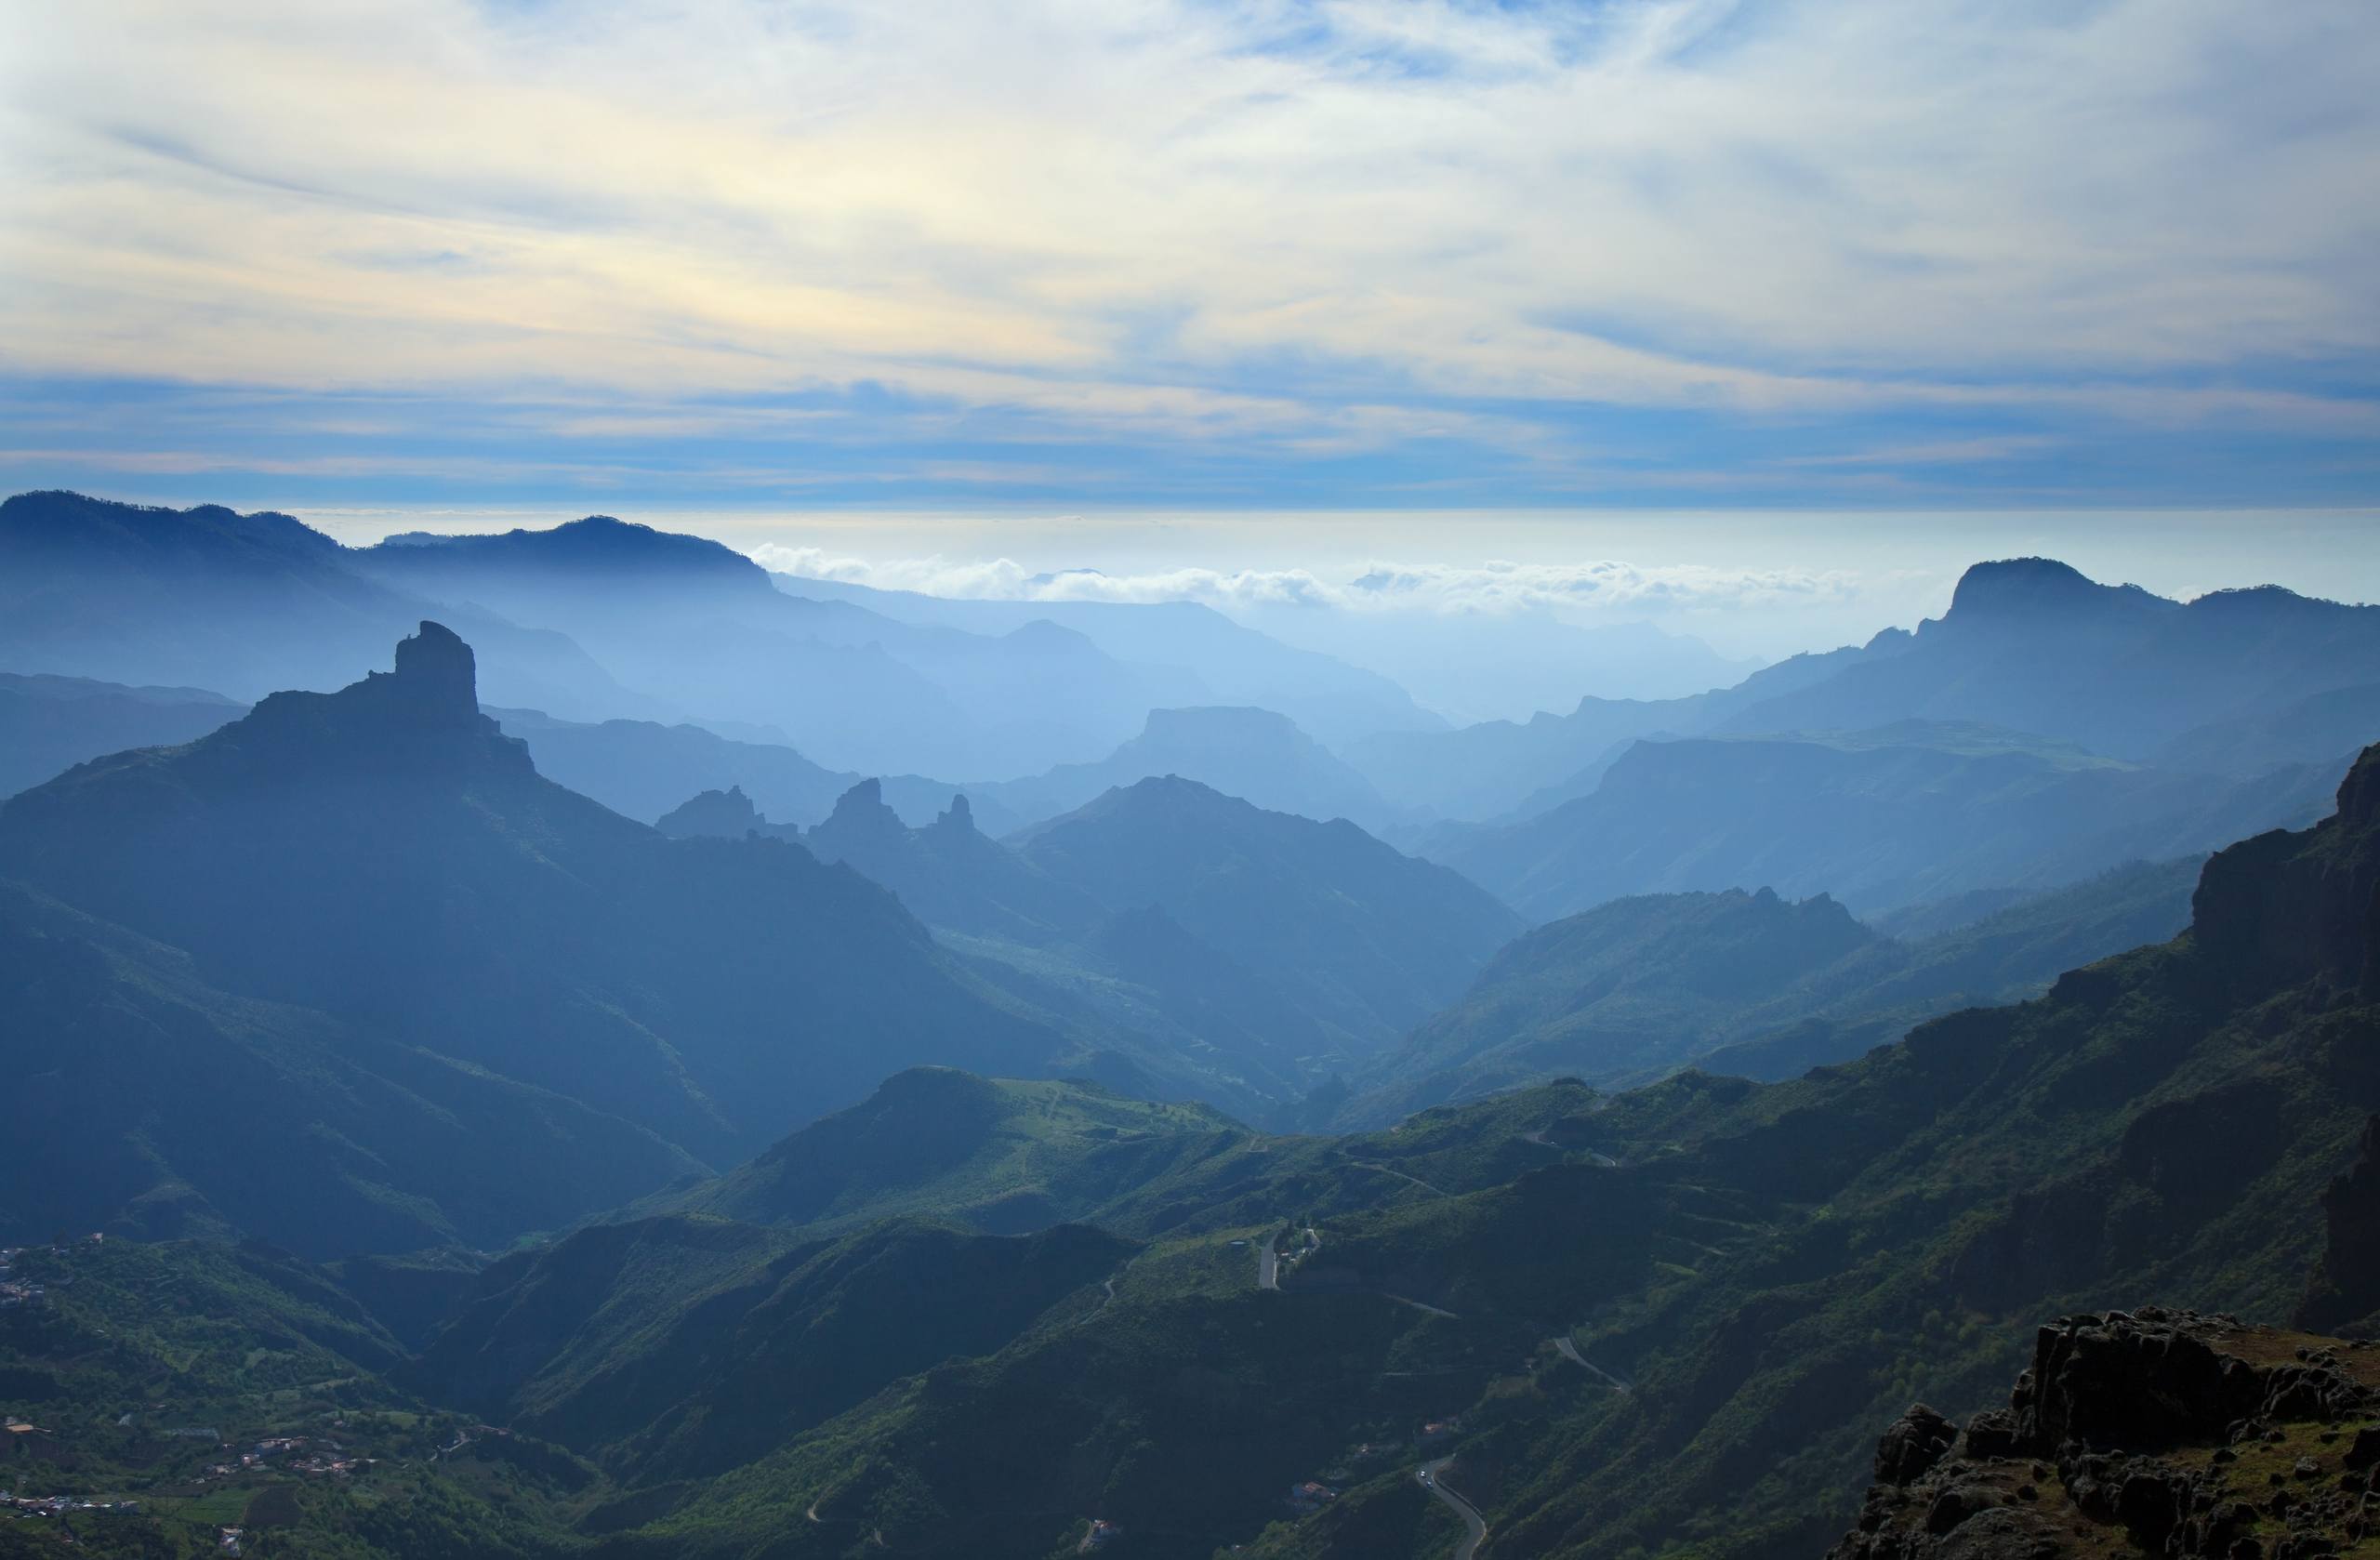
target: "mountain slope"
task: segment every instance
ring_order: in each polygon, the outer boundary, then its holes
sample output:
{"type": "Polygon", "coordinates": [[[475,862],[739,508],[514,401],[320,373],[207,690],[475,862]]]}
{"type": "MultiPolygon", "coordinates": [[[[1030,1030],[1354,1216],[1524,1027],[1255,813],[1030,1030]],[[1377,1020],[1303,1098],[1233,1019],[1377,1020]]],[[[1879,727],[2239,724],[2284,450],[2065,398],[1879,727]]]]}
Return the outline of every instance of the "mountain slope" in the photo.
{"type": "Polygon", "coordinates": [[[187,956],[85,916],[15,884],[0,882],[0,1059],[13,1083],[0,1099],[0,1123],[17,1165],[0,1199],[0,1244],[47,1238],[54,1230],[106,1229],[150,1237],[257,1234],[316,1258],[452,1243],[483,1246],[578,1219],[700,1168],[654,1136],[570,1100],[367,1035],[319,1012],[231,997],[201,980],[187,956]]]}
{"type": "Polygon", "coordinates": [[[524,750],[477,711],[469,647],[428,623],[398,650],[396,668],[334,694],[283,694],[190,747],[120,754],[19,796],[0,810],[0,867],[83,909],[191,952],[206,979],[229,990],[324,1009],[376,1036],[434,1049],[640,1123],[714,1163],[757,1147],[791,1124],[859,1096],[889,1067],[923,1060],[967,1061],[1030,1074],[1078,1057],[955,967],[891,897],[853,874],[772,841],[671,840],[537,776],[524,750]]]}
{"type": "Polygon", "coordinates": [[[993,1354],[1053,1306],[1109,1276],[1138,1249],[1136,1243],[1076,1224],[1014,1236],[992,1236],[915,1221],[886,1221],[829,1240],[707,1220],[670,1216],[583,1230],[544,1249],[509,1259],[482,1275],[479,1295],[423,1355],[411,1378],[438,1401],[463,1405],[593,1457],[636,1482],[701,1475],[749,1461],[896,1381],[953,1357],[993,1354]]]}
{"type": "MultiPolygon", "coordinates": [[[[215,505],[173,511],[45,491],[0,501],[0,666],[18,672],[53,672],[137,684],[193,683],[246,700],[284,688],[337,688],[377,664],[390,644],[430,613],[426,600],[355,574],[352,553],[289,516],[270,512],[242,515],[215,505]]],[[[477,607],[458,606],[438,615],[468,630],[485,656],[487,687],[494,701],[596,717],[652,714],[654,703],[622,688],[579,647],[560,634],[513,624],[477,607]]]]}
{"type": "Polygon", "coordinates": [[[2201,862],[2187,859],[2127,866],[2080,884],[2037,896],[1929,936],[1900,939],[1871,934],[1825,897],[1791,906],[1769,892],[1669,895],[1620,900],[1525,934],[1501,952],[1461,1003],[1420,1026],[1404,1045],[1357,1077],[1362,1091],[1339,1106],[1333,1119],[1345,1126],[1382,1125],[1426,1106],[1567,1074],[1609,1087],[1647,1080],[1681,1064],[1761,1080],[1783,1080],[1897,1040],[1917,1023],[1955,1009],[2037,997],[2063,971],[2172,936],[2188,924],[2201,862]]]}
{"type": "Polygon", "coordinates": [[[1371,829],[1393,818],[1394,812],[1368,781],[1301,731],[1289,717],[1260,707],[1151,708],[1139,734],[1096,761],[1057,767],[1040,774],[969,788],[1011,815],[1034,825],[1083,806],[1106,791],[1156,776],[1179,775],[1273,811],[1321,820],[1345,817],[1371,829]]]}
{"type": "Polygon", "coordinates": [[[2005,729],[1911,721],[1870,731],[1640,742],[1611,766],[1596,791],[1514,826],[1449,838],[1435,847],[1438,857],[1534,917],[1565,915],[1627,894],[1768,885],[1792,897],[1830,892],[1860,913],[1882,911],[1980,888],[2050,889],[2134,859],[2163,859],[2207,850],[2266,827],[2298,826],[2320,814],[2345,762],[2281,768],[2251,782],[2145,770],[2005,729]]]}
{"type": "Polygon", "coordinates": [[[1141,781],[1016,837],[1022,853],[1036,867],[1118,912],[1156,905],[1202,941],[1275,982],[1304,1009],[1331,1024],[1357,1049],[1375,1048],[1457,995],[1519,923],[1509,910],[1454,872],[1403,855],[1344,819],[1326,824],[1262,809],[1189,780],[1170,776],[1141,781]]]}
{"type": "Polygon", "coordinates": [[[79,678],[0,674],[0,797],[6,797],[89,760],[137,747],[173,746],[200,736],[245,711],[240,703],[197,689],[126,686],[79,678]]]}
{"type": "Polygon", "coordinates": [[[1426,1022],[1378,1069],[1378,1082],[1405,1081],[1390,1101],[1361,1101],[1358,1119],[1391,1119],[1420,1105],[1566,1073],[1597,1080],[1682,1063],[1692,1054],[1700,1037],[1876,943],[1876,936],[1825,896],[1792,905],[1766,889],[1620,900],[1526,933],[1500,950],[1460,1004],[1426,1022]]]}
{"type": "Polygon", "coordinates": [[[1610,1183],[1623,1199],[1689,1184],[1751,1200],[1765,1229],[1757,1244],[1697,1259],[1693,1277],[1587,1320],[1580,1345],[1633,1379],[1634,1391],[1569,1419],[1509,1426],[1478,1448],[1471,1494],[1512,1553],[1589,1554],[1700,1534],[1721,1554],[1801,1553],[1844,1525],[1866,1462],[1866,1433],[1918,1395],[1961,1414],[1988,1403],[2030,1347],[2033,1317],[2155,1296],[2167,1304],[2284,1316],[2297,1304],[2326,1239],[2319,1195],[2351,1161],[2380,1088],[2368,1058],[2380,1033],[2373,890],[2380,881],[2380,751],[2369,751],[2341,789],[2338,815],[2302,834],[2265,834],[2209,862],[2184,936],[2068,975],[2040,1002],[1943,1018],[1863,1061],[1763,1090],[1690,1076],[1618,1102],[1595,1122],[1600,1141],[1633,1169],[1610,1183]]]}

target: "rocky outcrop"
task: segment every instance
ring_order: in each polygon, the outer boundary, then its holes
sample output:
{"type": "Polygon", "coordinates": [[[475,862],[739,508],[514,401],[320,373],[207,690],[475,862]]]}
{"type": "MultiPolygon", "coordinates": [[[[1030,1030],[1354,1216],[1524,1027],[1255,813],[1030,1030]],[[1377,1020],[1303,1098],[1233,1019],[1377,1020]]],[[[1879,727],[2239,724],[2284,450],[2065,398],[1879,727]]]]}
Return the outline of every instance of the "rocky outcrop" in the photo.
{"type": "Polygon", "coordinates": [[[424,619],[414,635],[397,643],[392,672],[370,671],[363,681],[334,692],[287,691],[271,694],[194,751],[202,773],[234,770],[264,759],[295,776],[491,773],[524,779],[535,773],[526,747],[480,710],[476,690],[476,660],[471,647],[443,625],[424,619]]]}
{"type": "MultiPolygon", "coordinates": [[[[2193,902],[2193,936],[2219,967],[2273,989],[2318,979],[2343,998],[2369,1000],[2380,996],[2380,746],[2365,749],[2339,787],[2335,814],[2303,832],[2268,832],[2227,848],[2209,859],[2193,902]]],[[[2235,981],[2244,995],[2255,995],[2252,982],[2235,981]]]]}
{"type": "Polygon", "coordinates": [[[2380,1317],[2380,1116],[2367,1121],[2357,1162],[2347,1171],[2334,1178],[2321,1196],[2328,1235],[2324,1256],[2297,1317],[2299,1325],[2315,1329],[2336,1329],[2380,1317]]]}
{"type": "Polygon", "coordinates": [[[798,826],[772,824],[738,786],[731,786],[727,790],[705,790],[658,819],[655,826],[660,832],[673,838],[707,837],[741,839],[752,834],[791,840],[799,838],[798,826]]]}
{"type": "Polygon", "coordinates": [[[1831,1551],[1828,1560],[2052,1560],[2057,1556],[2160,1555],[2177,1560],[2307,1560],[2343,1553],[2380,1527],[2380,1348],[2147,1306],[2138,1312],[2068,1317],[2040,1329],[2032,1366],[2021,1375],[2007,1408],[1982,1412],[1961,1432],[1930,1408],[1918,1405],[1885,1433],[1875,1458],[1876,1477],[1855,1528],[1831,1551]]]}

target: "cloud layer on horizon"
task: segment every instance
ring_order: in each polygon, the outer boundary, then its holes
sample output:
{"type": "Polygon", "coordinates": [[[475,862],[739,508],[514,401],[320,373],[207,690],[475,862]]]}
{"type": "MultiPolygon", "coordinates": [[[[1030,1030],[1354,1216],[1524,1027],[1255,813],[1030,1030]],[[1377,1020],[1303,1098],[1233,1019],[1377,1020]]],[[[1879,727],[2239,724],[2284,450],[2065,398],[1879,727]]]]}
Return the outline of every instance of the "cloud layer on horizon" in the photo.
{"type": "Polygon", "coordinates": [[[1472,3],[1448,0],[1021,0],[1014,6],[372,0],[299,8],[248,0],[89,0],[20,20],[0,77],[0,391],[11,429],[0,470],[186,492],[244,473],[305,495],[422,495],[466,490],[808,496],[1184,496],[1215,502],[1907,499],[2174,502],[2252,493],[2365,502],[2380,483],[2380,33],[2362,0],[2252,8],[2221,0],[1472,3]]]}
{"type": "Polygon", "coordinates": [[[1843,602],[1859,593],[1861,579],[1852,570],[1733,570],[1696,564],[1645,566],[1612,560],[1561,563],[1490,561],[1474,565],[1374,563],[1353,578],[1329,581],[1310,571],[1179,567],[1122,574],[1083,569],[1037,574],[1012,560],[866,560],[814,548],[768,543],[752,548],[749,555],[770,571],[792,576],[958,599],[1144,603],[1190,600],[1235,613],[1301,607],[1333,608],[1362,614],[1420,611],[1440,615],[1527,613],[1651,615],[1673,612],[1843,602]]]}

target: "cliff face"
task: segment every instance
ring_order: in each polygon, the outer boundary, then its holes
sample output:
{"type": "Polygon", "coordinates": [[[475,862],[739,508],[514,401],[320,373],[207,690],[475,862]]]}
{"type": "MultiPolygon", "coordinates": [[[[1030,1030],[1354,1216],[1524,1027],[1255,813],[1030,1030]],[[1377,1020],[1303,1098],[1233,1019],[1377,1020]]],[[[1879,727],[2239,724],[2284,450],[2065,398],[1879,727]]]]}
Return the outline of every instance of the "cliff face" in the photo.
{"type": "Polygon", "coordinates": [[[2177,1560],[2307,1560],[2343,1553],[2380,1530],[2380,1347],[2241,1323],[2230,1316],[2149,1308],[2066,1318],[2040,1329],[2033,1363],[2019,1378],[2007,1408],[1979,1413],[1963,1429],[1919,1404],[1886,1432],[1874,1457],[1875,1482],[1855,1527],[1830,1553],[1829,1560],[2047,1560],[2059,1556],[2163,1555],[2177,1560]]]}

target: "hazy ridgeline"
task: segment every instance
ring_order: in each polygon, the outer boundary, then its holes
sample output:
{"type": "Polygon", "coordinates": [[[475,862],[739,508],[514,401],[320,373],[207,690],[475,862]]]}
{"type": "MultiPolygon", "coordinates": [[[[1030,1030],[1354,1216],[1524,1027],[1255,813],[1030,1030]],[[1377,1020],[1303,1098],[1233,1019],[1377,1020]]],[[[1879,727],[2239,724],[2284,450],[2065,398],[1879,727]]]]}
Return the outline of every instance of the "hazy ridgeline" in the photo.
{"type": "MultiPolygon", "coordinates": [[[[2380,1313],[2363,1135],[2380,1090],[2380,612],[2255,588],[2175,602],[2039,559],[1977,562],[1941,618],[1749,672],[1666,642],[1659,675],[1726,680],[1682,696],[1615,698],[1592,664],[1530,669],[1563,705],[1527,722],[1453,723],[1389,679],[1194,606],[946,601],[774,576],[722,545],[615,521],[345,548],[285,515],[149,509],[49,492],[0,504],[0,1119],[13,1167],[1,1188],[0,1380],[15,1491],[140,1504],[0,1522],[0,1553],[46,1522],[97,1553],[183,1553],[240,1526],[256,1552],[349,1555],[1057,1555],[1114,1522],[1119,1554],[1432,1557],[1467,1542],[1456,1508],[1411,1475],[1426,1458],[1487,1526],[1483,1556],[1816,1556],[1857,1513],[1873,1437],[1919,1395],[1963,1418],[1995,1403],[2049,1315],[2150,1302],[2352,1331],[2380,1313]]],[[[2049,1501],[2142,1553],[2140,1529],[2061,1463],[2049,1501]]]]}

